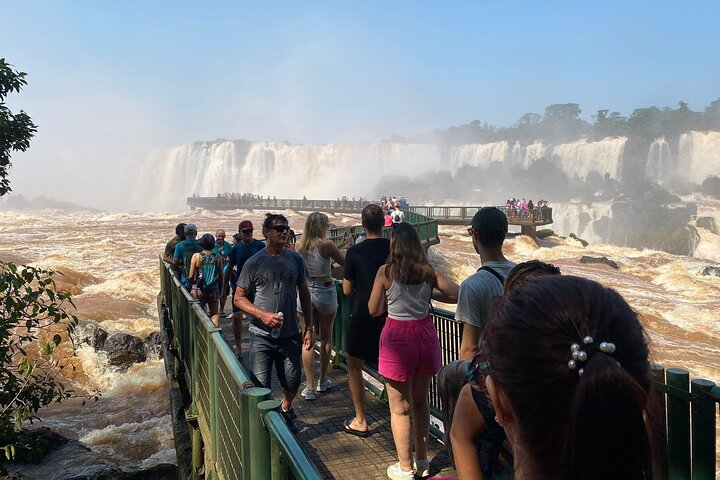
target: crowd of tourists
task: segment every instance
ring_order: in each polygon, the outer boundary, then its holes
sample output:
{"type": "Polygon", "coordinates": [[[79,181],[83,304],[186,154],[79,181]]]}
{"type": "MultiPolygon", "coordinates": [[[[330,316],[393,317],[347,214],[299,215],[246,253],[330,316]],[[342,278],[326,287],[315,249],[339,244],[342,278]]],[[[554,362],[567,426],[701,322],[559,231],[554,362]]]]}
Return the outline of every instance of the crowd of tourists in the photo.
{"type": "Polygon", "coordinates": [[[547,200],[542,199],[538,200],[537,204],[534,204],[532,199],[527,200],[524,198],[518,200],[514,197],[507,200],[505,206],[505,212],[508,217],[533,218],[536,220],[544,220],[548,206],[547,200]]]}
{"type": "Polygon", "coordinates": [[[258,384],[269,388],[273,366],[283,391],[281,409],[290,429],[298,429],[292,405],[298,393],[308,402],[334,387],[328,375],[333,325],[339,303],[331,267],[342,266],[342,293],[353,300],[346,341],[348,378],[355,414],[343,423],[344,433],[367,438],[374,429],[366,413],[363,366],[375,366],[385,380],[397,462],[387,467],[387,478],[398,480],[429,476],[428,444],[430,419],[428,397],[431,380],[436,376],[443,404],[446,444],[460,479],[651,478],[651,428],[656,414],[651,406],[647,338],[635,312],[617,292],[588,279],[561,274],[557,267],[535,260],[517,265],[504,256],[502,248],[508,229],[508,218],[498,207],[480,208],[467,227],[481,267],[459,285],[433,268],[413,225],[402,221],[392,223],[392,239],[382,235],[388,210],[401,211],[401,204],[387,197],[381,204],[369,204],[360,211],[364,239],[356,244],[348,234],[338,246],[327,238],[328,216],[317,211],[308,216],[296,250],[290,247],[290,224],[284,215],[267,213],[262,225],[263,240],[255,239],[252,221],[242,220],[230,246],[222,229],[198,237],[195,224],[178,224],[175,237],[165,247],[164,258],[176,270],[185,286],[204,306],[217,326],[231,291],[236,354],[241,359],[242,319],[248,319],[249,353],[244,358],[258,384]],[[429,311],[431,299],[457,304],[456,318],[463,326],[458,359],[441,368],[441,346],[429,311]],[[319,340],[319,369],[315,372],[315,340],[319,340]]]}

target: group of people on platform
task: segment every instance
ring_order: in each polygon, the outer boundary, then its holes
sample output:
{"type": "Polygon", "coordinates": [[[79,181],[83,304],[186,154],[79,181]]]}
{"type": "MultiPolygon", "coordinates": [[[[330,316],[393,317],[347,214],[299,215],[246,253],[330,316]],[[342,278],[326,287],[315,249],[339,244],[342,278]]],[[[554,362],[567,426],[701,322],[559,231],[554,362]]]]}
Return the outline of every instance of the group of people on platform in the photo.
{"type": "Polygon", "coordinates": [[[292,406],[297,393],[310,402],[333,387],[327,373],[332,347],[332,331],[339,300],[332,274],[333,263],[343,267],[342,291],[353,300],[346,341],[348,380],[355,414],[342,425],[345,433],[366,438],[372,430],[366,414],[363,366],[372,364],[386,380],[392,431],[398,461],[386,469],[388,478],[398,480],[429,476],[428,442],[430,421],[428,395],[431,381],[436,375],[444,404],[446,441],[460,479],[651,478],[653,410],[651,401],[647,338],[635,312],[619,294],[591,280],[561,274],[558,268],[536,260],[515,265],[501,251],[508,228],[507,216],[494,206],[480,209],[467,227],[475,251],[480,257],[481,268],[459,285],[433,268],[413,225],[403,222],[392,223],[392,239],[384,238],[385,213],[379,204],[368,204],[361,212],[364,240],[354,245],[349,235],[337,246],[327,238],[328,216],[317,211],[308,216],[295,252],[289,248],[289,221],[282,215],[268,213],[261,228],[265,241],[255,240],[251,221],[241,221],[235,244],[228,250],[223,230],[197,238],[196,226],[179,224],[174,238],[166,246],[164,258],[179,271],[183,285],[196,292],[216,323],[226,287],[232,290],[236,354],[241,357],[242,316],[249,318],[249,366],[258,383],[269,388],[273,364],[284,393],[280,407],[291,429],[297,428],[292,406]],[[456,319],[463,323],[459,359],[441,368],[441,345],[429,311],[431,299],[457,304],[456,319]],[[204,275],[214,277],[214,271],[226,272],[215,287],[209,286],[204,275]],[[320,337],[319,371],[315,374],[315,337],[320,337]],[[301,370],[305,370],[306,384],[301,386],[301,370]]]}
{"type": "Polygon", "coordinates": [[[525,197],[518,201],[515,197],[512,198],[507,200],[505,206],[506,213],[510,217],[519,217],[524,218],[526,217],[535,218],[536,220],[545,218],[545,212],[548,208],[548,204],[547,200],[541,199],[535,205],[531,199],[526,201],[525,197]]]}

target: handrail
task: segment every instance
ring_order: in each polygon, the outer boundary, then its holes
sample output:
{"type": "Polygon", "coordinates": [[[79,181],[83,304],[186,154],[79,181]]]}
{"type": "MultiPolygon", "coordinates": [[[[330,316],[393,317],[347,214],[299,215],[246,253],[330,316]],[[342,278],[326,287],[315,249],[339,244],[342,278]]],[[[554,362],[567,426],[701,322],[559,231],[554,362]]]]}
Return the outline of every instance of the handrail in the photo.
{"type": "MultiPolygon", "coordinates": [[[[175,273],[160,258],[161,295],[170,319],[171,330],[168,334],[176,360],[176,374],[185,376],[192,402],[186,416],[195,429],[193,433],[193,478],[200,478],[202,471],[206,478],[231,479],[273,479],[281,477],[271,477],[271,458],[262,447],[262,437],[270,434],[270,442],[286,446],[273,461],[299,466],[300,470],[292,470],[291,475],[282,477],[302,480],[319,480],[321,476],[312,464],[296,439],[286,427],[266,431],[263,422],[263,402],[269,399],[271,390],[253,385],[251,375],[233,354],[231,348],[196,301],[180,283],[175,273]]],[[[267,416],[276,412],[267,412],[267,416]]]]}
{"type": "Polygon", "coordinates": [[[319,476],[315,467],[307,458],[302,451],[298,451],[299,445],[295,442],[287,440],[294,437],[279,413],[275,411],[271,411],[266,414],[264,418],[265,425],[271,436],[271,456],[272,460],[271,473],[272,480],[287,478],[287,471],[291,472],[294,477],[300,480],[309,480],[313,478],[316,473],[319,476]],[[283,465],[281,461],[283,457],[287,462],[283,465]]]}

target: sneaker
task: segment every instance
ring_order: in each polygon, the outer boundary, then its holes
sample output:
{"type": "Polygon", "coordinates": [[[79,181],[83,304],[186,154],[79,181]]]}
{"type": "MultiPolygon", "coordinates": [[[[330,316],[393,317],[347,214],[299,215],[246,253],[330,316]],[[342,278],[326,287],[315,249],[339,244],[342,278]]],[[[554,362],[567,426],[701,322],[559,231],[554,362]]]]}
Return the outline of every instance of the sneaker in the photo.
{"type": "Polygon", "coordinates": [[[310,401],[315,399],[315,392],[310,388],[307,387],[302,390],[301,395],[303,397],[307,400],[310,401]]]}
{"type": "Polygon", "coordinates": [[[322,381],[319,380],[316,389],[317,392],[324,392],[332,388],[333,386],[332,381],[328,378],[326,378],[322,381]]]}
{"type": "Polygon", "coordinates": [[[430,473],[430,467],[428,458],[423,460],[415,460],[414,464],[415,474],[420,477],[424,478],[429,477],[430,473]]]}
{"type": "Polygon", "coordinates": [[[399,462],[389,466],[387,470],[387,475],[390,480],[414,480],[415,478],[413,471],[406,471],[401,469],[399,462]]]}
{"type": "Polygon", "coordinates": [[[281,409],[281,413],[289,429],[293,433],[298,433],[299,428],[296,422],[297,418],[293,409],[286,411],[281,409]]]}

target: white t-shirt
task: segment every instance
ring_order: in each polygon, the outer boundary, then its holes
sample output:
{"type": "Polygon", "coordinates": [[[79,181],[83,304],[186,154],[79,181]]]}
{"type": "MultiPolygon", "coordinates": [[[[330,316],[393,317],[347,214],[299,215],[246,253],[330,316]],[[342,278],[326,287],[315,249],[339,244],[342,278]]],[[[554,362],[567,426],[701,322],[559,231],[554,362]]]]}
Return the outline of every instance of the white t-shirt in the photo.
{"type": "MultiPolygon", "coordinates": [[[[480,270],[463,281],[460,286],[456,311],[456,319],[480,329],[479,341],[482,341],[484,330],[487,324],[491,305],[494,298],[503,294],[503,284],[491,272],[480,270]]],[[[508,261],[490,261],[482,265],[492,268],[505,279],[516,263],[508,261]]]]}

